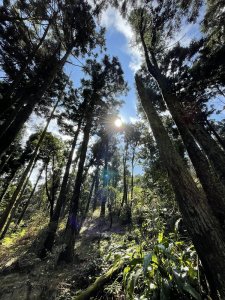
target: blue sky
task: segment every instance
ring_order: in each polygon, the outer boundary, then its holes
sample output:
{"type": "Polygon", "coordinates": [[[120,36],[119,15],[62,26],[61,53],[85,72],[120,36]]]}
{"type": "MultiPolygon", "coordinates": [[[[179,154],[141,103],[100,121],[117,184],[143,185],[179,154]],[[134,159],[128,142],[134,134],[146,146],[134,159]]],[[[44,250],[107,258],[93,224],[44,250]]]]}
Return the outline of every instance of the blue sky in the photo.
{"type": "MultiPolygon", "coordinates": [[[[117,56],[123,68],[125,80],[128,82],[129,90],[127,96],[120,97],[125,101],[120,111],[120,116],[125,123],[134,122],[138,119],[136,104],[136,94],[134,82],[134,74],[139,68],[143,60],[141,48],[135,46],[134,37],[131,26],[122,18],[118,11],[112,8],[108,8],[103,14],[100,22],[106,29],[106,45],[107,49],[106,53],[112,56],[117,56]]],[[[200,37],[199,25],[185,24],[184,22],[181,30],[177,33],[175,38],[167,43],[170,45],[174,45],[178,40],[182,45],[187,46],[195,36],[196,39],[200,37]]],[[[83,76],[82,69],[74,66],[68,63],[65,67],[66,72],[74,82],[75,87],[79,87],[80,83],[79,82],[83,76]]],[[[44,121],[35,117],[28,127],[28,132],[33,130],[33,126],[41,123],[44,121]]],[[[58,134],[58,129],[55,119],[50,124],[49,128],[54,134],[58,134]]],[[[220,99],[214,99],[214,103],[217,107],[221,105],[220,99]]],[[[140,167],[136,167],[135,173],[140,173],[141,171],[140,167]]],[[[73,57],[72,62],[78,64],[73,57]]],[[[219,119],[224,117],[224,113],[222,113],[219,119]]],[[[214,117],[218,120],[218,114],[214,117]]],[[[66,138],[61,136],[63,139],[66,138]]]]}
{"type": "MultiPolygon", "coordinates": [[[[102,15],[100,24],[106,28],[106,45],[107,49],[106,53],[112,56],[117,56],[123,68],[125,80],[127,81],[130,89],[127,95],[122,97],[124,104],[120,111],[121,117],[124,122],[134,122],[138,119],[136,107],[136,94],[134,82],[134,74],[139,68],[143,60],[141,47],[135,46],[134,39],[134,35],[131,26],[122,17],[118,11],[110,7],[102,15]]],[[[199,37],[199,30],[198,25],[186,24],[184,23],[181,29],[174,39],[168,43],[172,45],[178,41],[184,46],[189,44],[193,37],[199,37]]],[[[66,72],[74,82],[75,87],[79,87],[79,82],[83,75],[81,68],[72,65],[67,63],[65,67],[66,72]]],[[[51,131],[56,132],[57,128],[56,124],[53,120],[49,128],[51,131]]],[[[70,61],[78,65],[79,63],[74,58],[70,61]]],[[[37,119],[36,122],[31,123],[37,123],[37,119]]]]}
{"type": "MultiPolygon", "coordinates": [[[[128,83],[129,87],[129,91],[126,96],[120,96],[124,100],[124,104],[120,111],[120,116],[124,122],[133,122],[137,119],[136,104],[136,96],[134,82],[134,73],[139,69],[141,62],[141,51],[135,47],[131,47],[130,44],[133,38],[133,34],[130,25],[120,16],[119,12],[112,8],[109,8],[103,15],[101,21],[102,26],[106,27],[106,54],[118,57],[123,69],[125,79],[128,83]]],[[[83,74],[79,67],[75,67],[68,63],[65,67],[66,72],[71,78],[74,82],[75,87],[79,87],[79,78],[83,78],[83,74]]],[[[70,61],[79,65],[79,63],[74,58],[70,61]]]]}

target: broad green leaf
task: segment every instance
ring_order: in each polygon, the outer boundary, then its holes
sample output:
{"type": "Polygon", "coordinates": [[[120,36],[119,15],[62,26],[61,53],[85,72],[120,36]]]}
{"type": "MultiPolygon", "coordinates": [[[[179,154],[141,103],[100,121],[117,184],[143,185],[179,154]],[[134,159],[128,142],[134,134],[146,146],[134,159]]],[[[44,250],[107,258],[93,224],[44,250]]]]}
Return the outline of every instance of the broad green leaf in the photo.
{"type": "Polygon", "coordinates": [[[146,277],[147,271],[147,269],[152,260],[152,254],[150,253],[146,255],[145,256],[143,260],[143,272],[146,277]]]}
{"type": "Polygon", "coordinates": [[[196,290],[196,289],[192,287],[189,283],[186,282],[183,287],[184,290],[186,291],[193,297],[197,300],[201,300],[202,299],[200,295],[196,290]]]}

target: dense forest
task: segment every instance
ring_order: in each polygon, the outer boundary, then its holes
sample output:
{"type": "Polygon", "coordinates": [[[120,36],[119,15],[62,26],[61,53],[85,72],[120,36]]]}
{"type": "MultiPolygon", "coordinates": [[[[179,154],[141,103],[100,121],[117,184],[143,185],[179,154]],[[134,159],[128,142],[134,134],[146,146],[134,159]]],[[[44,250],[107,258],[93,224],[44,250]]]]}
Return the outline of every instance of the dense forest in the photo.
{"type": "MultiPolygon", "coordinates": [[[[225,121],[224,117],[225,101],[225,2],[220,0],[120,0],[2,0],[0,6],[0,269],[0,299],[13,300],[57,299],[61,300],[108,299],[173,300],[198,299],[225,300],[225,121]],[[102,21],[108,8],[117,13],[132,30],[131,48],[135,47],[140,55],[141,63],[132,74],[133,84],[128,82],[121,59],[107,47],[107,30],[102,21]],[[131,122],[121,116],[121,109],[124,104],[132,106],[129,92],[132,88],[136,91],[137,118],[131,122]],[[188,43],[182,43],[182,37],[178,38],[185,27],[193,28],[188,43]]],[[[121,46],[116,42],[113,49],[121,46]]]]}

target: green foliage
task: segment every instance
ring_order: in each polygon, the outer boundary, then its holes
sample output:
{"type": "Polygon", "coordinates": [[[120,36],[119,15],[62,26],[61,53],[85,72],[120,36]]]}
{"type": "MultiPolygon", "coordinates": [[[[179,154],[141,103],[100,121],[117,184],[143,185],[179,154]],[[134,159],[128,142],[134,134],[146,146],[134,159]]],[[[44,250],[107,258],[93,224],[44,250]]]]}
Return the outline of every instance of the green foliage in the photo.
{"type": "Polygon", "coordinates": [[[163,232],[159,232],[157,241],[150,252],[143,251],[142,246],[137,246],[123,271],[123,282],[127,297],[127,299],[139,299],[202,299],[198,291],[198,278],[197,255],[191,244],[188,248],[186,243],[178,238],[177,233],[171,233],[168,237],[164,236],[163,232]]]}

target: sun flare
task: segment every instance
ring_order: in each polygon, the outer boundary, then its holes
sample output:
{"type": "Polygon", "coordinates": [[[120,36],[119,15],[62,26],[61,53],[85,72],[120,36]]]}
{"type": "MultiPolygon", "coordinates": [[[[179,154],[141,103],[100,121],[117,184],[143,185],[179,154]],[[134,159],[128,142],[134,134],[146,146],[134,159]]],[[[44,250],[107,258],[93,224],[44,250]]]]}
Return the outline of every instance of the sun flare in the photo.
{"type": "Polygon", "coordinates": [[[118,128],[120,128],[122,125],[122,120],[118,118],[118,120],[117,118],[114,122],[114,125],[118,128]]]}

